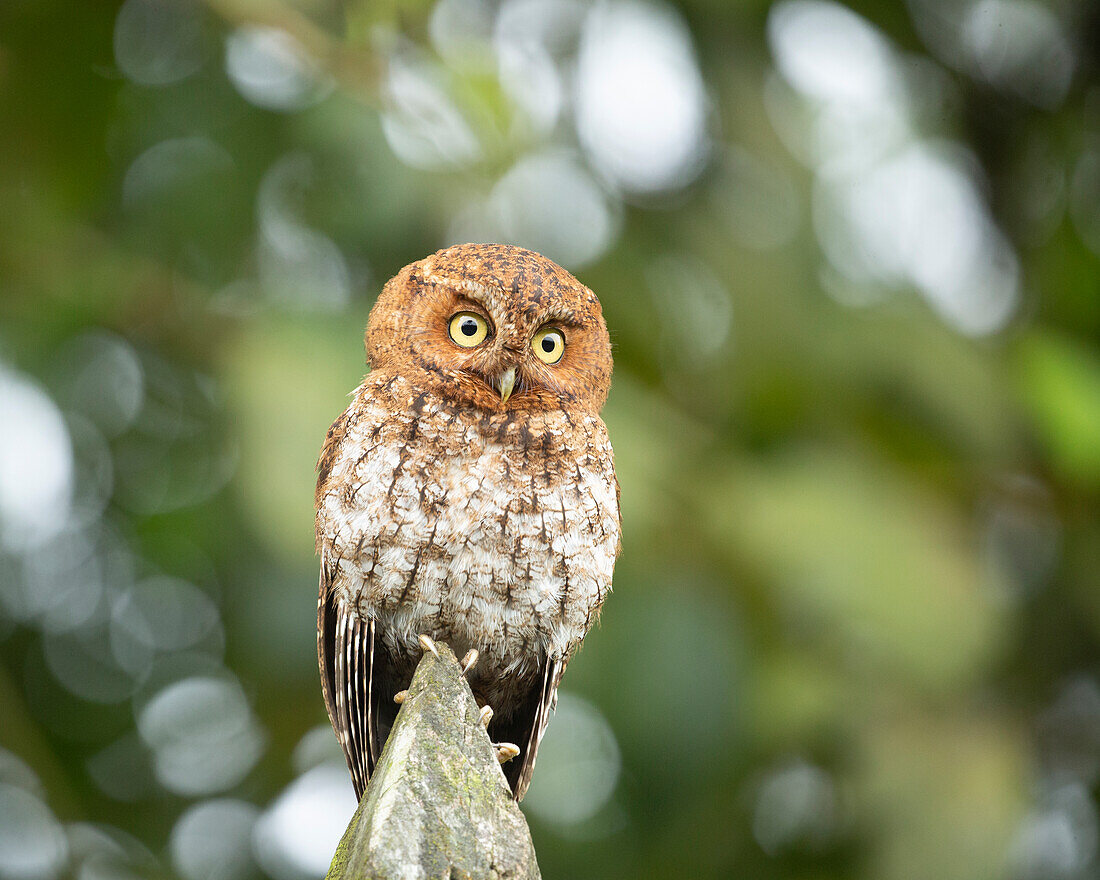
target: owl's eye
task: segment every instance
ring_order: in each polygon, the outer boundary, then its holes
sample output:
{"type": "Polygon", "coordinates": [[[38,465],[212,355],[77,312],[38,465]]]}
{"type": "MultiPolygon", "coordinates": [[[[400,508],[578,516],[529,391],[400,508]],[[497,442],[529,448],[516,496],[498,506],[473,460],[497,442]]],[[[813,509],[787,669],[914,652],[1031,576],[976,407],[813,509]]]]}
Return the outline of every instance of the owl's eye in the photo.
{"type": "Polygon", "coordinates": [[[565,339],[563,334],[559,329],[547,327],[540,330],[535,334],[532,345],[536,356],[543,362],[549,365],[553,365],[559,362],[563,355],[565,347],[565,339]]]}
{"type": "Polygon", "coordinates": [[[482,316],[472,312],[465,311],[454,314],[449,325],[449,334],[452,340],[461,347],[472,348],[482,343],[489,334],[489,322],[482,316]]]}

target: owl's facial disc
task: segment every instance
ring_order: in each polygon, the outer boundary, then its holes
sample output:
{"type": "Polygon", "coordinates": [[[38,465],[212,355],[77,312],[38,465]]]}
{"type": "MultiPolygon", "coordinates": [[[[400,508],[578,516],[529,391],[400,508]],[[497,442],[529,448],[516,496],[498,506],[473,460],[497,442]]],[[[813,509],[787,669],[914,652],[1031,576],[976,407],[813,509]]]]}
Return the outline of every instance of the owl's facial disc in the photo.
{"type": "Polygon", "coordinates": [[[452,295],[450,299],[443,297],[437,305],[439,318],[455,348],[451,365],[492,395],[485,403],[474,403],[495,410],[515,401],[508,408],[536,408],[572,395],[568,387],[569,381],[558,373],[567,362],[567,334],[582,334],[581,325],[572,310],[558,302],[536,302],[521,311],[512,303],[502,301],[502,293],[472,286],[461,288],[452,283],[439,286],[452,295]]]}
{"type": "Polygon", "coordinates": [[[372,369],[389,371],[456,407],[470,407],[492,414],[565,410],[597,413],[606,399],[612,370],[610,341],[597,297],[561,267],[533,252],[505,245],[473,244],[450,247],[406,267],[386,285],[371,313],[367,333],[367,356],[372,369]]]}

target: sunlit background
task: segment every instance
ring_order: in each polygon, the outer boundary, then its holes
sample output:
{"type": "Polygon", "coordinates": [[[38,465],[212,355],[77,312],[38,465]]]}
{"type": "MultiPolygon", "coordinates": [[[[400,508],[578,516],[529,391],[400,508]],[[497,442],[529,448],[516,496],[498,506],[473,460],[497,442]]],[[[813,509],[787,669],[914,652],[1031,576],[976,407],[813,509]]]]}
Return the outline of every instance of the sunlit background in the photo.
{"type": "Polygon", "coordinates": [[[308,880],[321,877],[354,806],[351,785],[322,707],[314,658],[316,571],[312,533],[313,468],[322,436],[363,373],[362,329],[378,288],[403,265],[452,242],[501,240],[531,247],[560,262],[600,294],[615,345],[616,376],[607,410],[622,490],[625,545],[603,621],[572,665],[525,807],[546,878],[671,877],[1072,880],[1099,877],[1100,674],[1100,11],[1085,0],[781,0],[420,0],[127,0],[123,3],[5,0],[0,22],[0,879],[308,880]]]}

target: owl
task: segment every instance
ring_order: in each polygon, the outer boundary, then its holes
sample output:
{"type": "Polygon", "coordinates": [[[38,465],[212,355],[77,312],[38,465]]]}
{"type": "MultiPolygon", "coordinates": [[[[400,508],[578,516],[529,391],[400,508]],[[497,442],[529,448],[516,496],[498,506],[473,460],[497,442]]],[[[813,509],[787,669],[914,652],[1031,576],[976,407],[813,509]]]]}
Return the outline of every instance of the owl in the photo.
{"type": "Polygon", "coordinates": [[[620,549],[619,492],[607,430],[599,414],[608,393],[613,364],[608,333],[597,296],[558,265],[532,251],[503,245],[469,244],[448,248],[404,268],[386,284],[370,314],[365,341],[370,371],[328,433],[320,455],[316,496],[316,540],[321,562],[318,613],[318,657],[326,706],[361,798],[423,650],[443,641],[464,658],[468,681],[498,748],[504,771],[517,801],[526,791],[563,672],[611,590],[613,567],[620,549]]]}

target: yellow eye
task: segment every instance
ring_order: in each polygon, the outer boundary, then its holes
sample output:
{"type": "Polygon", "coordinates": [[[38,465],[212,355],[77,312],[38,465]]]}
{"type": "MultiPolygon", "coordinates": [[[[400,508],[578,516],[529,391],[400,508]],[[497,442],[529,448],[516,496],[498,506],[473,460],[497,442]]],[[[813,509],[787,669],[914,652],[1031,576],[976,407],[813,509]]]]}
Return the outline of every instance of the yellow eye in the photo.
{"type": "Polygon", "coordinates": [[[473,312],[464,311],[453,315],[449,325],[449,334],[452,340],[461,347],[468,348],[476,347],[485,340],[489,332],[489,324],[485,318],[473,312]]]}
{"type": "Polygon", "coordinates": [[[543,362],[549,365],[553,365],[559,362],[563,355],[565,347],[565,339],[563,334],[560,330],[550,327],[539,330],[535,335],[532,345],[536,356],[543,362]]]}

